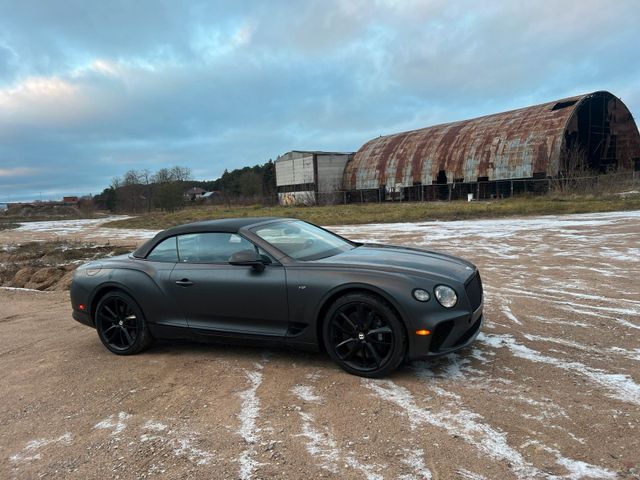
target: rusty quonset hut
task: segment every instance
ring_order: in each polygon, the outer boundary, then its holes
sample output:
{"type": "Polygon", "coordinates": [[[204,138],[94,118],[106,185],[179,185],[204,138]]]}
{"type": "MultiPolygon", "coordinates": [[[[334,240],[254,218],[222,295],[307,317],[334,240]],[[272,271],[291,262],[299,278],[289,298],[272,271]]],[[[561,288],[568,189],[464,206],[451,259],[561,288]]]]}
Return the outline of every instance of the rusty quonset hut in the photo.
{"type": "MultiPolygon", "coordinates": [[[[500,182],[513,185],[513,179],[555,178],[566,173],[570,152],[579,149],[589,171],[600,172],[640,169],[640,135],[631,113],[620,99],[605,90],[502,113],[375,138],[362,146],[345,168],[343,187],[355,202],[362,198],[362,191],[377,192],[376,196],[406,191],[404,198],[420,199],[417,191],[424,195],[424,189],[416,186],[458,184],[458,191],[466,185],[472,193],[476,185],[482,182],[493,184],[494,191],[499,192],[500,182]]],[[[435,198],[442,197],[442,188],[430,187],[435,198]]]]}

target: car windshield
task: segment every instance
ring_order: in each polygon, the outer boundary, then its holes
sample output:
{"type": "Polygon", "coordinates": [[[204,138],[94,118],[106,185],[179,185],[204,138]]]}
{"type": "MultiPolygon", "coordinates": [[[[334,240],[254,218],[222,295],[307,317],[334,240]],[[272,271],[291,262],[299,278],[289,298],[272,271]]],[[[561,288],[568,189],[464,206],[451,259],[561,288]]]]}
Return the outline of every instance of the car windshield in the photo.
{"type": "Polygon", "coordinates": [[[353,249],[356,245],[334,234],[302,221],[285,221],[272,223],[259,227],[253,230],[257,235],[293,259],[302,261],[315,260],[335,255],[353,249]]]}

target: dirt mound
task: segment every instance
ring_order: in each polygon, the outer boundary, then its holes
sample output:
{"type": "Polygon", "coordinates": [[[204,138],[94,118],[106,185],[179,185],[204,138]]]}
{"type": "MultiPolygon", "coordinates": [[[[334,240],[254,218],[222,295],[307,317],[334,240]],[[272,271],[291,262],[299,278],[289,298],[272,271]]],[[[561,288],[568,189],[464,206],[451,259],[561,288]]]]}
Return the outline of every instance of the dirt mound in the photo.
{"type": "Polygon", "coordinates": [[[81,211],[76,207],[65,205],[35,204],[30,204],[26,205],[18,205],[10,207],[5,214],[8,217],[14,217],[31,218],[35,217],[39,218],[44,217],[52,219],[75,218],[81,218],[83,215],[81,211]]]}
{"type": "Polygon", "coordinates": [[[73,242],[58,242],[33,242],[16,246],[7,246],[0,250],[0,286],[53,291],[68,290],[77,266],[90,260],[128,253],[132,248],[110,245],[98,245],[73,242]]]}

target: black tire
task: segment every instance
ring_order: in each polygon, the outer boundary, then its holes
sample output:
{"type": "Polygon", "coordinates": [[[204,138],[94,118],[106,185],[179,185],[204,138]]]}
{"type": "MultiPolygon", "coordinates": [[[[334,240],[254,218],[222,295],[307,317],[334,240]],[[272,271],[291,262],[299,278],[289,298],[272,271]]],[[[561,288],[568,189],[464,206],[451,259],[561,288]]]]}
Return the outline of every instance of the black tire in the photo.
{"type": "Polygon", "coordinates": [[[328,354],[340,367],[351,374],[371,378],[383,377],[395,370],[403,362],[407,349],[407,340],[403,324],[389,304],[377,296],[367,293],[351,293],[338,298],[329,308],[323,322],[323,339],[328,354]]]}
{"type": "Polygon", "coordinates": [[[112,352],[119,355],[132,355],[141,352],[151,344],[152,338],[142,311],[133,298],[124,292],[120,291],[112,291],[107,293],[101,298],[96,307],[94,319],[99,338],[105,347],[112,352]]]}

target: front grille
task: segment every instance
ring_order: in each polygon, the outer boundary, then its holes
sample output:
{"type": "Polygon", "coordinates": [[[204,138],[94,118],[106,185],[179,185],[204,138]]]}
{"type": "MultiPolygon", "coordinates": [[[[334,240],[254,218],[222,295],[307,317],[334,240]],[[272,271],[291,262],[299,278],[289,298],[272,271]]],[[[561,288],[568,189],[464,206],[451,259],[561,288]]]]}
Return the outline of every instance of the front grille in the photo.
{"type": "Polygon", "coordinates": [[[482,283],[481,278],[479,272],[475,272],[477,273],[465,284],[466,293],[472,308],[472,311],[474,311],[481,305],[483,292],[482,283]]]}

